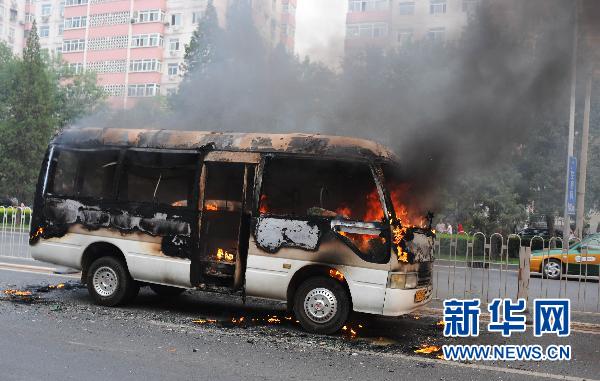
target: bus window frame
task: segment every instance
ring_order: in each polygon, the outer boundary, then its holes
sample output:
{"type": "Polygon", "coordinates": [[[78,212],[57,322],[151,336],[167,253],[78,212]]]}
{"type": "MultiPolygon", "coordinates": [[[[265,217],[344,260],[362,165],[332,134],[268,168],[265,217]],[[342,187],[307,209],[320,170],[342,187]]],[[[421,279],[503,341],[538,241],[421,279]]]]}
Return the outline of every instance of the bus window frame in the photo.
{"type": "Polygon", "coordinates": [[[85,201],[90,200],[111,202],[116,201],[116,191],[115,187],[117,178],[121,167],[121,162],[124,149],[122,147],[104,146],[101,148],[81,148],[63,145],[53,145],[53,156],[48,158],[49,164],[47,183],[42,196],[44,198],[69,199],[85,201]],[[66,151],[69,152],[79,152],[83,153],[96,152],[117,152],[117,161],[112,183],[113,183],[110,196],[106,198],[83,196],[80,195],[82,184],[80,172],[84,161],[78,160],[75,178],[74,191],[74,195],[64,195],[51,193],[49,190],[54,188],[55,175],[56,167],[58,163],[61,153],[66,151]]]}

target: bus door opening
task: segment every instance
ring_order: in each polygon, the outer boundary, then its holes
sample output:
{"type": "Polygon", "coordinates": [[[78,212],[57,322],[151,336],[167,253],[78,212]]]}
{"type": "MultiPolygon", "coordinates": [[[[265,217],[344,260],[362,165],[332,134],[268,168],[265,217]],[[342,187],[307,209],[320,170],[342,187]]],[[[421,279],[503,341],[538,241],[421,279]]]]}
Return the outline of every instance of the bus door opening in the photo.
{"type": "Polygon", "coordinates": [[[205,162],[202,174],[201,182],[204,192],[201,198],[201,216],[199,246],[200,254],[200,272],[205,284],[232,288],[236,290],[242,287],[247,257],[255,173],[255,165],[246,163],[216,162],[205,162]]]}

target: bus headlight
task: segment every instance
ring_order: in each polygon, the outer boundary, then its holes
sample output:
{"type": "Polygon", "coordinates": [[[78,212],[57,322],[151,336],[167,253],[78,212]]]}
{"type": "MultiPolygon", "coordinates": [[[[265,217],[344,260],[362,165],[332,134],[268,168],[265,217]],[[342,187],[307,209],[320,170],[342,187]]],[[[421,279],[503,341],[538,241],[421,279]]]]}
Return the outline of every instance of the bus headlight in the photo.
{"type": "Polygon", "coordinates": [[[413,289],[417,287],[418,277],[416,273],[393,273],[390,274],[388,287],[396,289],[413,289]]]}

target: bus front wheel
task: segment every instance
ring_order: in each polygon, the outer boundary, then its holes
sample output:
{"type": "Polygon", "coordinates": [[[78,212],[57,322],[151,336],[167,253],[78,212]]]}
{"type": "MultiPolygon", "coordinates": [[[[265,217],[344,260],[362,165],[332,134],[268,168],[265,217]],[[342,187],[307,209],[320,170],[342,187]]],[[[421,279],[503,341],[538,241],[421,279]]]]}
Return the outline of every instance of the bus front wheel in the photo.
{"type": "Polygon", "coordinates": [[[105,306],[113,306],[125,304],[135,298],[139,291],[139,285],[130,275],[125,264],[122,260],[109,256],[96,259],[91,265],[87,273],[87,287],[89,293],[97,304],[105,306]]]}
{"type": "Polygon", "coordinates": [[[348,294],[342,284],[332,278],[324,277],[313,277],[307,279],[300,285],[295,294],[294,303],[294,312],[297,319],[305,330],[313,333],[324,334],[331,334],[340,330],[346,322],[350,311],[350,302],[348,294]]]}

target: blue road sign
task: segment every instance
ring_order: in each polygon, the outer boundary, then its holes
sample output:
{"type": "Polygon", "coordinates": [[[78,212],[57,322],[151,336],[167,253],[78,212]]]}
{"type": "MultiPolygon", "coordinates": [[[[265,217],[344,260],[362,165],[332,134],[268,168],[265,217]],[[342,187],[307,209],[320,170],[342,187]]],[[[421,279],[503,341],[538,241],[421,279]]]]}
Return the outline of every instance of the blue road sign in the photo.
{"type": "Polygon", "coordinates": [[[568,187],[567,204],[568,214],[576,214],[576,201],[577,173],[576,175],[577,169],[577,159],[573,156],[569,156],[569,176],[568,187]]]}

